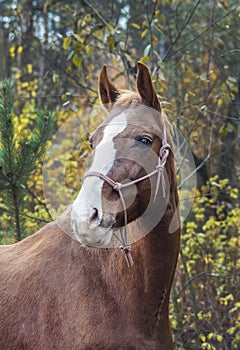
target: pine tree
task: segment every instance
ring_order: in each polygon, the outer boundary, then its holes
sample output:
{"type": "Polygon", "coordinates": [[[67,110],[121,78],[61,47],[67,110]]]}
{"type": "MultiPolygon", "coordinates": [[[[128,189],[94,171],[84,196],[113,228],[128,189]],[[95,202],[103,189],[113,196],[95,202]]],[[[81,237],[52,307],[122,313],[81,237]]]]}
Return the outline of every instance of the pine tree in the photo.
{"type": "Polygon", "coordinates": [[[31,133],[27,134],[17,132],[14,120],[14,82],[5,79],[0,85],[0,185],[1,197],[3,200],[4,209],[8,212],[13,219],[8,223],[13,225],[16,240],[20,241],[23,237],[24,227],[24,219],[23,210],[25,206],[24,197],[26,194],[26,186],[30,176],[33,171],[42,159],[45,151],[47,143],[51,136],[55,125],[53,116],[51,112],[45,111],[36,112],[36,117],[31,133]]]}

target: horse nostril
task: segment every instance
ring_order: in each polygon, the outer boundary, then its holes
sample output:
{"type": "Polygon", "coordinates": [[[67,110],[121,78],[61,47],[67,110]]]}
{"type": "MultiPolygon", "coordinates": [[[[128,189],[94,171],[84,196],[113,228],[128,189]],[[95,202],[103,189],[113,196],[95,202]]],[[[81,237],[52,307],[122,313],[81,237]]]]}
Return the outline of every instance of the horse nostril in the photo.
{"type": "Polygon", "coordinates": [[[90,224],[94,224],[97,225],[98,223],[98,210],[95,208],[93,208],[93,212],[90,218],[90,224]]]}

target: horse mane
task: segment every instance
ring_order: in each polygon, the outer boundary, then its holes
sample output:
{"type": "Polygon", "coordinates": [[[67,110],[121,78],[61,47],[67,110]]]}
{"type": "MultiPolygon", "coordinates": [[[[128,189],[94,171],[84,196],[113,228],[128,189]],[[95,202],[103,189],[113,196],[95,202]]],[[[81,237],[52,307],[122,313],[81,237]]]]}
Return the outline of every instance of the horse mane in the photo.
{"type": "MultiPolygon", "coordinates": [[[[120,104],[125,105],[123,106],[128,107],[132,104],[142,103],[142,100],[138,92],[133,91],[125,89],[123,89],[119,90],[120,94],[117,97],[115,104],[117,106],[120,104]]],[[[158,94],[158,99],[161,105],[163,102],[160,96],[158,94]]]]}

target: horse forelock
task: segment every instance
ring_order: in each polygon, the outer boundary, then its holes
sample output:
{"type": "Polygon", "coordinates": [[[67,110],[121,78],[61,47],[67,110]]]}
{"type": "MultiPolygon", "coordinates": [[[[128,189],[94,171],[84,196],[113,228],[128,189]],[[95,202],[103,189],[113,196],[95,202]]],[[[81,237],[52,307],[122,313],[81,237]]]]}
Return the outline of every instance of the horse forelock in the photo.
{"type": "Polygon", "coordinates": [[[166,115],[164,111],[165,102],[158,96],[161,107],[161,112],[146,105],[142,102],[141,97],[138,92],[127,90],[121,90],[117,98],[109,115],[108,122],[114,118],[119,114],[125,111],[127,112],[128,128],[130,125],[137,126],[147,128],[162,139],[163,133],[163,129],[165,128],[167,136],[167,142],[172,146],[172,128],[166,115]]]}

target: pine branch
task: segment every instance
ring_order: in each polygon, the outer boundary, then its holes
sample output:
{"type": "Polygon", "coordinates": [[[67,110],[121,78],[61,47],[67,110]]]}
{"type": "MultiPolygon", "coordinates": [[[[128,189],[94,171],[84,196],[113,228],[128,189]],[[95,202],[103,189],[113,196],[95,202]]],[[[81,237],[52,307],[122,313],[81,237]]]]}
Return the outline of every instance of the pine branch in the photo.
{"type": "Polygon", "coordinates": [[[35,125],[32,138],[29,140],[25,138],[21,138],[19,142],[21,152],[18,152],[17,158],[18,156],[17,162],[19,167],[16,173],[17,178],[21,180],[21,185],[25,185],[28,179],[30,174],[36,167],[37,162],[41,161],[46,149],[46,143],[51,137],[54,126],[54,119],[52,113],[44,111],[39,111],[35,121],[35,125]]]}
{"type": "Polygon", "coordinates": [[[47,142],[51,137],[54,127],[54,119],[51,112],[44,111],[38,112],[35,121],[34,127],[28,135],[24,134],[19,134],[14,120],[13,104],[14,100],[14,84],[10,81],[4,81],[0,86],[0,186],[6,207],[11,211],[14,218],[15,236],[17,240],[21,240],[26,215],[23,215],[23,209],[25,206],[24,197],[27,192],[27,183],[32,173],[36,168],[38,163],[41,161],[46,148],[47,142]]]}
{"type": "Polygon", "coordinates": [[[13,113],[13,82],[7,80],[3,82],[0,91],[0,141],[2,150],[1,155],[2,156],[0,160],[1,171],[4,177],[8,183],[9,188],[8,191],[10,195],[13,208],[14,212],[15,225],[16,233],[16,239],[21,241],[21,225],[20,221],[19,192],[16,182],[15,171],[15,162],[14,155],[15,151],[14,138],[14,130],[12,117],[13,113]]]}

